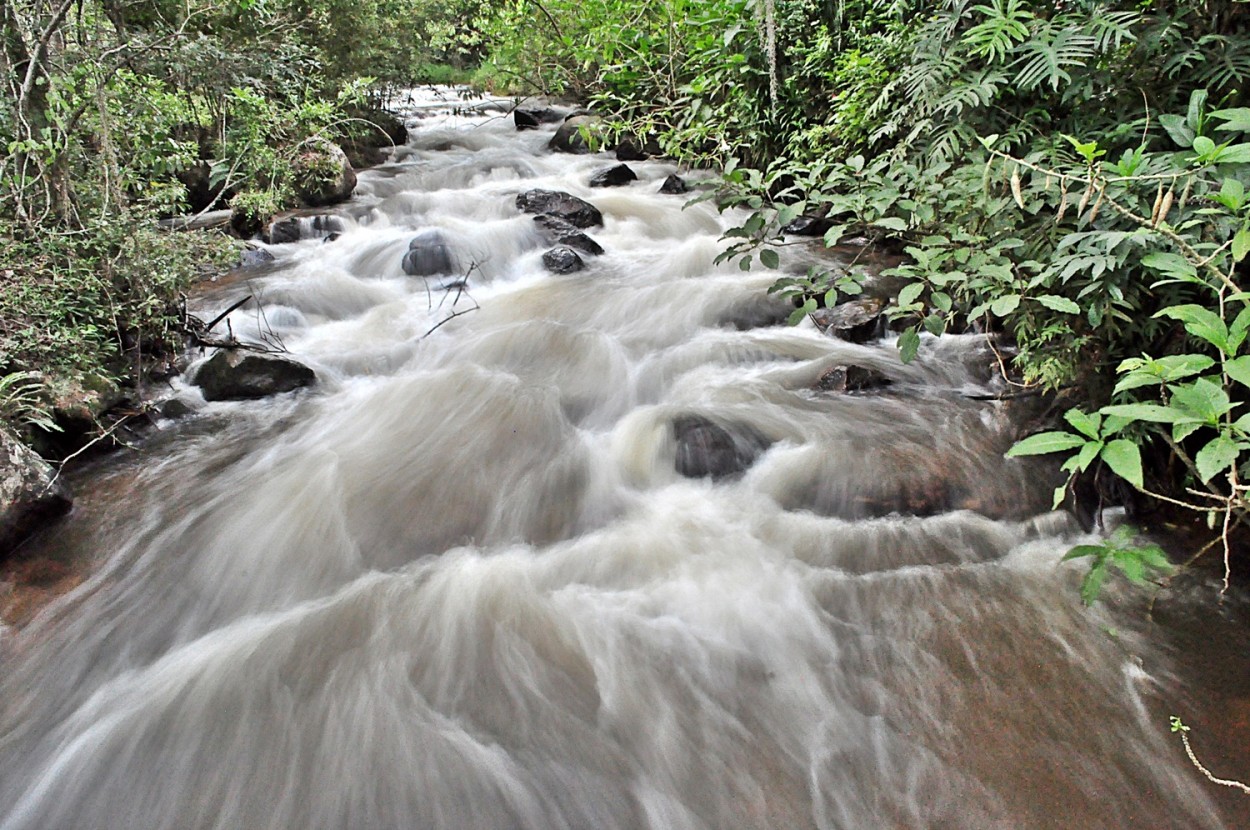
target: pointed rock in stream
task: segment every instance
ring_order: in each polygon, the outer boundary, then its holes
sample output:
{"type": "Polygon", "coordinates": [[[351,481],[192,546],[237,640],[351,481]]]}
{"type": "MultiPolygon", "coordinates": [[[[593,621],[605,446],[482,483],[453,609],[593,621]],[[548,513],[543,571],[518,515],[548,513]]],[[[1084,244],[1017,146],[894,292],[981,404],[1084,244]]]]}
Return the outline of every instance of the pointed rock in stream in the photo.
{"type": "Polygon", "coordinates": [[[811,319],[820,331],[829,336],[855,343],[864,343],[879,335],[882,327],[880,320],[884,304],[880,298],[867,298],[843,303],[831,308],[819,309],[811,314],[811,319]]]}
{"type": "Polygon", "coordinates": [[[286,357],[235,349],[222,349],[200,367],[194,378],[194,384],[200,387],[205,400],[213,401],[263,398],[312,385],[316,380],[315,372],[308,366],[286,357]]]}
{"type": "Polygon", "coordinates": [[[72,497],[67,487],[57,478],[55,469],[6,430],[0,427],[0,558],[7,554],[9,550],[43,523],[68,511],[72,505],[72,497]]]}
{"type": "Polygon", "coordinates": [[[663,182],[658,192],[662,194],[671,195],[680,195],[689,192],[689,186],[686,181],[676,174],[671,174],[663,182]]]}
{"type": "Polygon", "coordinates": [[[620,164],[613,167],[601,170],[592,175],[589,181],[589,186],[597,188],[625,186],[636,180],[637,176],[627,164],[620,164]]]}
{"type": "Polygon", "coordinates": [[[557,274],[568,274],[580,271],[585,268],[584,262],[572,248],[565,246],[560,246],[544,253],[542,260],[545,267],[550,271],[557,274]]]}
{"type": "Polygon", "coordinates": [[[436,229],[427,229],[422,231],[410,241],[409,250],[405,253],[401,265],[403,271],[410,276],[426,277],[449,274],[455,270],[452,255],[444,234],[436,229]]]}

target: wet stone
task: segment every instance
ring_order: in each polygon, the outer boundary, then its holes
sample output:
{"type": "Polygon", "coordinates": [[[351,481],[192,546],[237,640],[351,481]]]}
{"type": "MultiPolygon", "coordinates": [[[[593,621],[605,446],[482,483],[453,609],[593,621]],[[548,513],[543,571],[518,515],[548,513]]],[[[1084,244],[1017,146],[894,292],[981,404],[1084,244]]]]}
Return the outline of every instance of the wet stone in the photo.
{"type": "Polygon", "coordinates": [[[450,250],[442,233],[438,230],[430,229],[422,232],[412,239],[402,261],[402,268],[405,273],[411,276],[427,277],[448,274],[455,270],[450,250]]]}
{"type": "Polygon", "coordinates": [[[275,257],[268,251],[261,249],[248,248],[241,251],[238,267],[241,269],[250,269],[259,268],[275,261],[275,257]]]}
{"type": "Polygon", "coordinates": [[[823,374],[817,383],[817,388],[822,391],[842,393],[849,392],[868,391],[885,388],[894,382],[883,373],[874,369],[853,365],[845,366],[835,366],[823,374]]]}
{"type": "Polygon", "coordinates": [[[671,195],[680,195],[689,192],[689,186],[686,181],[679,176],[672,174],[667,177],[662,184],[658,192],[662,194],[671,195]]]}
{"type": "Polygon", "coordinates": [[[715,480],[738,474],[748,469],[771,442],[750,427],[743,425],[723,425],[701,415],[683,415],[673,419],[672,428],[677,447],[674,467],[680,475],[690,478],[710,477],[715,480]]]}
{"type": "Polygon", "coordinates": [[[598,117],[583,112],[572,114],[564,120],[548,144],[549,149],[558,152],[581,154],[589,153],[591,149],[582,131],[593,132],[600,127],[601,121],[598,117]]]}
{"type": "Polygon", "coordinates": [[[589,186],[599,188],[624,186],[636,180],[637,176],[627,164],[620,164],[613,167],[601,170],[592,175],[589,182],[589,186]]]}
{"type": "Polygon", "coordinates": [[[782,228],[782,232],[787,235],[805,237],[822,237],[834,224],[824,217],[805,215],[797,218],[782,228]]]}
{"type": "Polygon", "coordinates": [[[879,336],[882,311],[884,307],[883,300],[876,298],[867,298],[841,304],[831,308],[818,309],[810,315],[818,329],[829,336],[855,343],[864,343],[879,336]]]}
{"type": "Polygon", "coordinates": [[[0,429],[0,557],[4,556],[13,545],[48,521],[68,511],[72,503],[72,497],[68,489],[57,476],[55,469],[5,429],[0,429]]]}
{"type": "Polygon", "coordinates": [[[201,366],[193,379],[207,401],[213,401],[262,398],[312,385],[316,380],[315,372],[309,367],[290,358],[247,351],[222,349],[201,366]]]}
{"type": "Polygon", "coordinates": [[[538,129],[541,125],[560,122],[565,117],[559,112],[549,108],[519,108],[513,111],[514,123],[518,131],[538,129]]]}
{"type": "Polygon", "coordinates": [[[545,267],[554,274],[569,274],[583,270],[585,266],[584,262],[571,247],[561,246],[544,253],[542,260],[545,267]]]}
{"type": "Polygon", "coordinates": [[[516,199],[516,207],[524,213],[544,215],[561,220],[575,228],[582,229],[603,225],[602,213],[590,203],[564,192],[536,189],[519,194],[516,199]]]}

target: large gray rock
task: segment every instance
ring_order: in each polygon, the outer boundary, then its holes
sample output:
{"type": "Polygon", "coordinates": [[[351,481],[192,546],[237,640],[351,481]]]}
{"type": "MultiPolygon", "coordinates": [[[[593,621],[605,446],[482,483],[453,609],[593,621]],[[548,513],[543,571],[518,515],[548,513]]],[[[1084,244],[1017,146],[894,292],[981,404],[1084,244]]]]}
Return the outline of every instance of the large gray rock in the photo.
{"type": "Polygon", "coordinates": [[[535,221],[542,229],[547,237],[556,243],[576,249],[587,254],[596,256],[604,254],[604,249],[594,239],[559,217],[546,215],[535,216],[535,221]]]}
{"type": "Polygon", "coordinates": [[[309,367],[290,358],[247,351],[222,349],[202,365],[195,376],[194,383],[199,386],[205,399],[211,401],[261,398],[312,385],[316,380],[315,372],[309,367]]]}
{"type": "Polygon", "coordinates": [[[603,225],[602,213],[590,203],[564,192],[535,189],[517,195],[516,207],[525,213],[555,217],[576,228],[582,229],[603,225]]]}
{"type": "Polygon", "coordinates": [[[425,229],[410,241],[409,248],[402,261],[402,269],[407,275],[424,277],[446,275],[455,272],[454,260],[449,246],[443,233],[436,229],[425,229]]]}
{"type": "Polygon", "coordinates": [[[68,511],[72,504],[72,497],[67,487],[56,477],[56,470],[6,430],[0,427],[0,557],[6,555],[15,545],[45,522],[68,511]]]}
{"type": "Polygon", "coordinates": [[[592,151],[586,139],[586,134],[594,135],[602,129],[602,122],[599,117],[583,113],[570,115],[560,126],[547,146],[553,151],[578,154],[584,154],[592,151]]]}
{"type": "Polygon", "coordinates": [[[678,195],[687,193],[690,189],[686,181],[676,174],[670,174],[663,182],[658,192],[662,194],[673,195],[678,195]]]}

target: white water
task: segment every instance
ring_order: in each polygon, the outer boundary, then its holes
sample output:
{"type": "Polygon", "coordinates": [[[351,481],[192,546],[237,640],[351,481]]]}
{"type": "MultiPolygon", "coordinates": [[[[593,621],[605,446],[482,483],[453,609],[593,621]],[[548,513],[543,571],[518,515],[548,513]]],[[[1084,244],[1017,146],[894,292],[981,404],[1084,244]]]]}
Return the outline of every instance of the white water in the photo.
{"type": "MultiPolygon", "coordinates": [[[[902,367],[891,344],[846,345],[806,328],[737,329],[726,322],[764,304],[775,274],[712,264],[732,217],[655,192],[671,166],[634,163],[641,180],[622,190],[590,190],[586,179],[610,159],[548,154],[548,133],[515,133],[510,119],[487,114],[422,118],[394,165],[364,173],[342,238],[275,247],[276,269],[250,282],[266,306],[232,314],[235,333],[269,331],[319,372],[319,388],[267,402],[204,404],[186,387],[201,419],[160,450],[106,526],[81,532],[108,557],[97,576],[11,640],[0,680],[0,830],[491,828],[1220,828],[1214,808],[1146,705],[1158,682],[1131,655],[1153,648],[1103,611],[1079,606],[1079,567],[1056,564],[1077,533],[1064,515],[1036,514],[1050,488],[1000,456],[1012,436],[1002,407],[960,396],[985,390],[977,339],[929,340],[919,362],[902,367]],[[568,191],[600,207],[607,227],[588,231],[608,250],[581,274],[555,278],[541,269],[542,236],[513,200],[533,186],[568,191]],[[741,477],[691,480],[675,473],[674,417],[702,414],[774,442],[741,477]],[[468,297],[402,274],[399,263],[414,233],[443,228],[469,278],[468,297]],[[897,381],[887,394],[835,396],[810,389],[826,368],[849,361],[882,370],[897,381]]],[[[247,290],[239,283],[210,302],[219,309],[247,290]]]]}

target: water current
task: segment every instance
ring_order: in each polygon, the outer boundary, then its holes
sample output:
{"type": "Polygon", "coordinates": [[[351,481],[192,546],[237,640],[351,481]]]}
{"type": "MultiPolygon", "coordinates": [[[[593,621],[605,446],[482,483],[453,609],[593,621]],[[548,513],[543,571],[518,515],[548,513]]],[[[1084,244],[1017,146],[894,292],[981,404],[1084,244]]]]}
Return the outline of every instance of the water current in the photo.
{"type": "MultiPolygon", "coordinates": [[[[674,166],[655,161],[632,163],[639,180],[618,189],[590,189],[588,178],[614,160],[548,152],[551,128],[520,133],[495,104],[427,90],[405,101],[412,137],[386,165],[363,173],[338,237],[271,246],[275,263],[212,289],[199,301],[209,316],[249,291],[261,299],[229,316],[236,335],[278,343],[318,373],[317,387],[262,401],[205,403],[191,384],[175,386],[196,413],[150,446],[139,464],[98,487],[107,510],[82,508],[45,545],[97,550],[94,576],[4,640],[0,684],[0,830],[442,830],[870,828],[1221,828],[1233,821],[1167,734],[1158,701],[1180,689],[1169,651],[1108,603],[1087,610],[1076,595],[1082,566],[1058,560],[1083,533],[1066,514],[1048,512],[1052,481],[1001,456],[1014,433],[981,337],[927,339],[917,362],[901,365],[893,342],[846,343],[804,326],[766,325],[780,310],[765,292],[778,273],[713,263],[736,216],[657,191],[674,166]],[[605,225],[588,231],[606,250],[573,275],[546,272],[544,231],[515,202],[532,187],[573,193],[601,209],[605,225]],[[720,477],[679,475],[683,422],[733,437],[747,469],[720,477]],[[408,277],[400,266],[411,239],[436,228],[454,266],[443,277],[408,277]],[[821,392],[819,378],[839,364],[876,369],[894,382],[881,391],[821,392]]],[[[799,245],[784,250],[782,269],[801,273],[820,253],[799,245]]]]}

